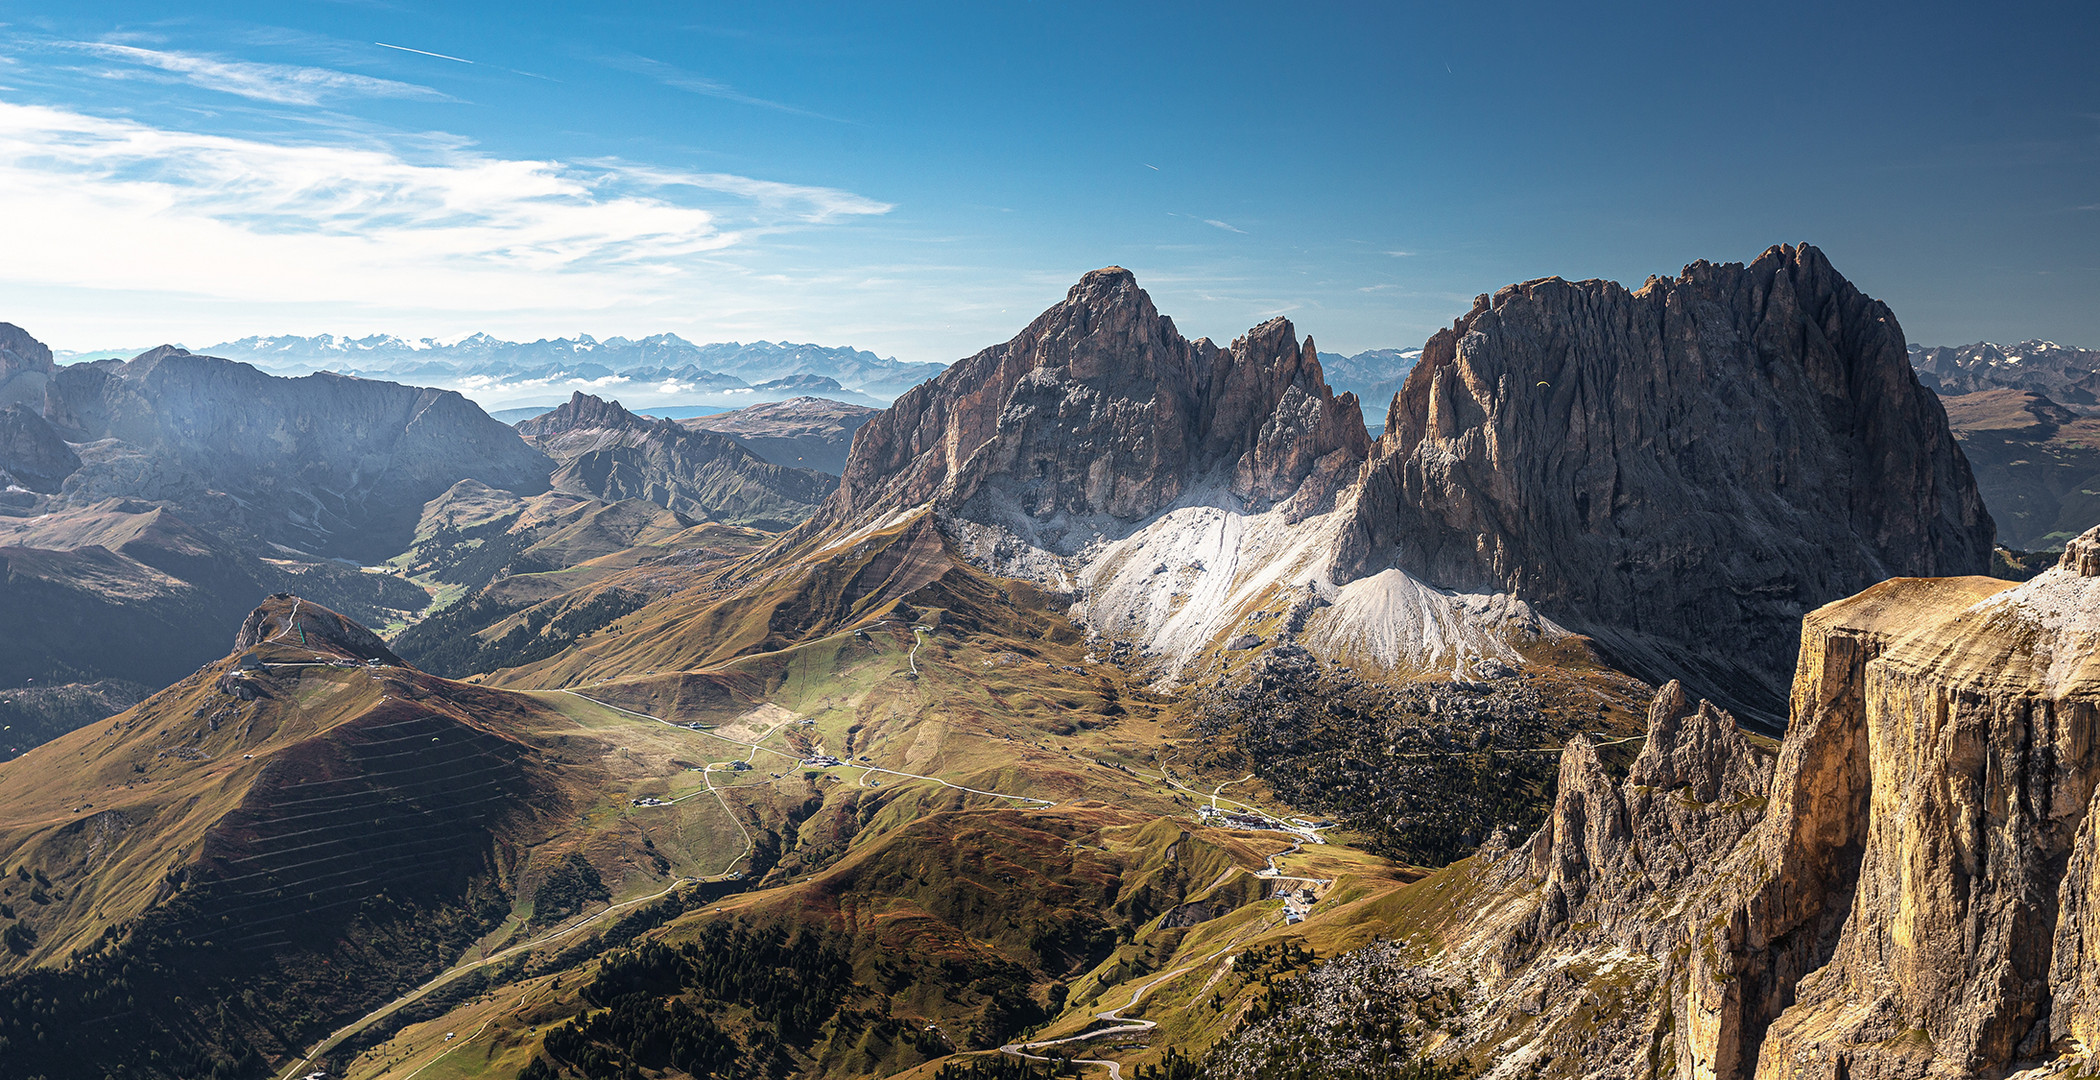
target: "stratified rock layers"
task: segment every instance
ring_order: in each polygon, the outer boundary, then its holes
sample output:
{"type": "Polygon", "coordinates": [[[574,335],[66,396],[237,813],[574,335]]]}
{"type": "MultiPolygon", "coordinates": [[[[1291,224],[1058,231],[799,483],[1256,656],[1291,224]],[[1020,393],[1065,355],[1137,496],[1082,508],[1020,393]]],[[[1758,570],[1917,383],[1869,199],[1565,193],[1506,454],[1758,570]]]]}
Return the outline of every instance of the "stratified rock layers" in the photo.
{"type": "Polygon", "coordinates": [[[1636,292],[1610,282],[1543,279],[1505,287],[1430,341],[1396,399],[1359,503],[1357,528],[1344,562],[1356,574],[1395,564],[1446,588],[1498,588],[1524,597],[1557,622],[1596,635],[1618,658],[1658,682],[1681,675],[1701,690],[1767,712],[1783,700],[1801,613],[1894,575],[1935,576],[1984,572],[1993,529],[1935,396],[1916,383],[1895,317],[1836,273],[1816,248],[1773,247],[1749,265],[1693,263],[1676,279],[1652,279],[1636,292]]]}

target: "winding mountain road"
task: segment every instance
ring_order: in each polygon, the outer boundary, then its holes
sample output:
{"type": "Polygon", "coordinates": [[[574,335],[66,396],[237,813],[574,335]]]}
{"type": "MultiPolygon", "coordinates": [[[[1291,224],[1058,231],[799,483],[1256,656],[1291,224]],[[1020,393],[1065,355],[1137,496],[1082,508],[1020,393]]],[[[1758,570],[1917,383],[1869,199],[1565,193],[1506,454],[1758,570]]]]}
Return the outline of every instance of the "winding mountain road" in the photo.
{"type": "MultiPolygon", "coordinates": [[[[692,732],[787,759],[799,764],[802,759],[797,755],[763,746],[757,743],[733,739],[710,730],[690,728],[657,717],[627,709],[564,688],[559,691],[622,714],[657,723],[682,731],[692,732]]],[[[903,778],[933,782],[952,789],[1002,799],[1035,804],[1039,809],[1055,806],[1056,802],[1052,800],[973,788],[951,782],[938,777],[910,773],[876,766],[853,763],[851,767],[903,778]]]]}

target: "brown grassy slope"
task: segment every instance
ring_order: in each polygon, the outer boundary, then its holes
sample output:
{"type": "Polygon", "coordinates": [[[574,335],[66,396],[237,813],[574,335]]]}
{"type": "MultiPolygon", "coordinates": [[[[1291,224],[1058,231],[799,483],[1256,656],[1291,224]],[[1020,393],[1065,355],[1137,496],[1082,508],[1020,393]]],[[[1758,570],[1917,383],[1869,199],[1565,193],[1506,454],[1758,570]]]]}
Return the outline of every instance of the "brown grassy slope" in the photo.
{"type": "Polygon", "coordinates": [[[1980,493],[1998,526],[1998,543],[2020,552],[2056,548],[2100,520],[2100,418],[2079,416],[2037,392],[1998,388],[1943,399],[1950,423],[1974,472],[1980,493]]]}
{"type": "Polygon", "coordinates": [[[259,644],[211,665],[118,717],[81,729],[0,767],[0,867],[23,869],[41,893],[8,901],[35,944],[0,958],[1,1032],[19,1048],[0,1075],[66,1074],[53,1063],[197,1074],[247,1054],[276,1055],[442,964],[509,909],[508,880],[530,846],[547,838],[598,785],[593,751],[547,746],[563,719],[526,697],[440,680],[402,667],[367,665],[376,652],[343,632],[334,613],[287,598],[265,604],[259,644]],[[47,1034],[23,1057],[23,1034],[40,1026],[47,1034]],[[121,1002],[105,996],[120,982],[129,988],[121,1002]]]}

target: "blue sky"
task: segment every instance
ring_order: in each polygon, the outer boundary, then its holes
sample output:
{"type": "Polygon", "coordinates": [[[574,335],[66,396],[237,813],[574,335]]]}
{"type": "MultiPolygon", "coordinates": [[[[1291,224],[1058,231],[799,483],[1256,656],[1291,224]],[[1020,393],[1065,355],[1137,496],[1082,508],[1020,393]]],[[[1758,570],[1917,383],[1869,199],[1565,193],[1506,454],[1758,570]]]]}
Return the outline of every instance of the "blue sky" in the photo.
{"type": "Polygon", "coordinates": [[[0,313],[63,349],[207,342],[254,333],[389,332],[413,336],[679,333],[697,340],[780,339],[854,345],[913,360],[951,360],[1009,336],[1092,266],[1126,264],[1186,333],[1224,339],[1282,313],[1330,350],[1417,345],[1482,291],[1543,274],[1637,281],[1696,259],[1745,260],[1773,242],[1813,241],[1927,344],[2042,337],[2100,347],[2100,4],[1997,4],[1983,17],[1953,5],[1273,4],[611,4],[342,2],[0,3],[0,313]]]}

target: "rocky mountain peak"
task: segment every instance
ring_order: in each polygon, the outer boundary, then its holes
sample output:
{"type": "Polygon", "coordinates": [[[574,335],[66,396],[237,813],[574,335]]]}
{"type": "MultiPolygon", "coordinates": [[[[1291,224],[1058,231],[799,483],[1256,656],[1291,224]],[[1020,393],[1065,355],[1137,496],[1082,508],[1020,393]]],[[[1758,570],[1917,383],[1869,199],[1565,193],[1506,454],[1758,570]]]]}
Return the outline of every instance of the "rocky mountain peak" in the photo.
{"type": "Polygon", "coordinates": [[[723,434],[631,412],[618,402],[578,392],[554,411],[519,423],[515,430],[528,443],[550,455],[558,465],[549,481],[558,489],[612,501],[640,499],[699,520],[716,520],[781,530],[799,523],[834,489],[831,477],[811,469],[778,465],[723,434]]]}
{"type": "Polygon", "coordinates": [[[966,519],[1035,534],[1058,551],[1157,513],[1207,482],[1250,506],[1290,499],[1318,476],[1323,499],[1370,451],[1353,396],[1335,397],[1325,383],[1309,340],[1301,345],[1287,319],[1270,320],[1222,350],[1208,340],[1186,340],[1124,267],[1091,271],[1012,340],[964,360],[902,397],[858,432],[838,491],[817,526],[870,522],[929,502],[966,519]]]}
{"type": "Polygon", "coordinates": [[[638,415],[628,410],[617,400],[606,400],[576,390],[568,402],[549,412],[519,423],[515,429],[528,439],[548,436],[579,429],[647,427],[658,423],[655,419],[638,415]]]}
{"type": "Polygon", "coordinates": [[[141,366],[150,366],[163,360],[182,357],[189,357],[195,355],[185,348],[171,344],[163,344],[135,356],[129,363],[141,366]]]}
{"type": "Polygon", "coordinates": [[[1492,588],[1523,596],[1557,623],[1595,635],[1618,660],[1656,682],[1682,675],[1709,696],[1776,718],[1794,660],[1801,614],[1890,576],[1983,573],[1994,530],[1936,397],[1913,377],[1901,329],[1888,309],[1847,282],[1815,247],[1775,246],[1747,264],[1697,262],[1632,292],[1614,282],[1537,278],[1479,297],[1468,314],[1431,338],[1396,398],[1358,506],[1359,528],[1344,554],[1345,572],[1357,576],[1395,565],[1446,589],[1492,588]]]}

